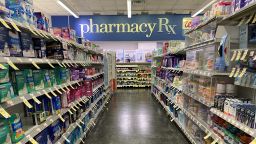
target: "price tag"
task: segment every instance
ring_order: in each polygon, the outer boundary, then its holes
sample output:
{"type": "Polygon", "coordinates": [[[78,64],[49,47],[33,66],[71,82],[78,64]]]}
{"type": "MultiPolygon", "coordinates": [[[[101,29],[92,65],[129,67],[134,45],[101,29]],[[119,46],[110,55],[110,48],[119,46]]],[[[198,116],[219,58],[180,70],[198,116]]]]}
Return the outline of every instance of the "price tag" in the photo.
{"type": "Polygon", "coordinates": [[[246,23],[247,25],[253,18],[254,14],[253,14],[251,15],[250,16],[247,20],[246,23]]]}
{"type": "Polygon", "coordinates": [[[72,89],[75,89],[71,84],[70,82],[69,85],[72,89]]]}
{"type": "Polygon", "coordinates": [[[62,67],[64,66],[57,60],[56,60],[59,66],[62,67]]]}
{"type": "Polygon", "coordinates": [[[84,126],[85,123],[83,121],[79,119],[80,123],[82,123],[84,126]]]}
{"type": "Polygon", "coordinates": [[[12,29],[11,28],[6,22],[4,19],[0,18],[0,22],[8,29],[12,29]]]}
{"type": "Polygon", "coordinates": [[[245,50],[243,54],[243,55],[240,60],[243,61],[244,61],[248,53],[248,50],[245,50]]]}
{"type": "Polygon", "coordinates": [[[85,143],[81,137],[80,139],[82,143],[85,143]]]}
{"type": "Polygon", "coordinates": [[[16,67],[12,61],[7,57],[4,58],[6,59],[8,64],[15,70],[19,70],[18,67],[16,67]]]}
{"type": "Polygon", "coordinates": [[[209,138],[211,135],[210,131],[204,138],[205,140],[209,138]]]}
{"type": "Polygon", "coordinates": [[[71,110],[69,108],[68,112],[72,115],[73,114],[71,110]]]}
{"type": "Polygon", "coordinates": [[[33,59],[29,59],[29,62],[30,60],[32,64],[38,69],[40,69],[40,68],[33,59]]]}
{"type": "Polygon", "coordinates": [[[7,69],[4,65],[0,63],[0,69],[7,69]]]}
{"type": "Polygon", "coordinates": [[[71,91],[70,90],[66,84],[65,83],[65,87],[67,91],[71,91]]]}
{"type": "Polygon", "coordinates": [[[22,101],[23,99],[23,102],[29,109],[33,107],[28,101],[29,100],[25,99],[25,97],[20,97],[22,101]]]}
{"type": "Polygon", "coordinates": [[[216,139],[210,144],[216,144],[219,140],[220,139],[216,139]]]}
{"type": "Polygon", "coordinates": [[[242,53],[241,51],[238,51],[238,53],[236,57],[236,61],[240,60],[242,53]]]}
{"type": "Polygon", "coordinates": [[[49,89],[49,90],[56,98],[57,94],[50,88],[49,89]]]}
{"type": "Polygon", "coordinates": [[[62,115],[58,114],[58,116],[62,122],[65,122],[64,117],[63,119],[62,115]]]}
{"type": "Polygon", "coordinates": [[[81,125],[76,122],[76,125],[81,129],[82,129],[81,125]]]}
{"type": "Polygon", "coordinates": [[[236,69],[237,68],[232,68],[232,70],[229,76],[230,78],[234,76],[236,69]]]}
{"type": "Polygon", "coordinates": [[[45,95],[50,99],[52,99],[50,95],[44,90],[43,89],[44,95],[45,95]]]}
{"type": "Polygon", "coordinates": [[[256,23],[256,13],[252,22],[252,24],[256,23]]]}
{"type": "Polygon", "coordinates": [[[77,100],[77,104],[80,106],[83,106],[78,102],[77,100]]]}
{"type": "Polygon", "coordinates": [[[240,72],[240,68],[238,68],[234,76],[234,77],[238,77],[238,76],[240,72]]]}
{"type": "Polygon", "coordinates": [[[73,102],[72,102],[73,106],[77,109],[79,109],[78,105],[77,107],[76,104],[73,102]]]}
{"type": "Polygon", "coordinates": [[[41,103],[33,94],[30,94],[30,95],[34,101],[38,104],[42,104],[41,103]]]}
{"type": "Polygon", "coordinates": [[[67,67],[63,61],[62,64],[66,69],[67,67]]]}
{"type": "Polygon", "coordinates": [[[172,117],[171,122],[173,122],[175,118],[173,118],[172,117]]]}
{"type": "Polygon", "coordinates": [[[10,117],[10,115],[6,110],[1,107],[0,108],[0,113],[5,119],[6,117],[6,119],[10,117]]]}
{"type": "Polygon", "coordinates": [[[240,73],[238,77],[240,78],[243,77],[247,70],[247,68],[243,68],[242,72],[240,73]]]}
{"type": "Polygon", "coordinates": [[[66,138],[67,137],[63,135],[63,137],[65,140],[66,141],[69,143],[70,143],[70,140],[66,138]]]}
{"type": "Polygon", "coordinates": [[[68,63],[73,67],[75,67],[75,64],[74,66],[73,62],[68,63]]]}
{"type": "Polygon", "coordinates": [[[75,106],[71,106],[71,107],[76,113],[77,110],[73,107],[75,106]]]}
{"type": "Polygon", "coordinates": [[[62,94],[62,93],[56,86],[54,87],[56,91],[60,94],[62,94]]]}
{"type": "Polygon", "coordinates": [[[16,31],[21,32],[21,31],[17,25],[11,20],[13,19],[8,19],[12,26],[16,31]]]}
{"type": "Polygon", "coordinates": [[[34,138],[29,135],[27,137],[32,144],[38,144],[38,143],[34,138]]]}
{"type": "Polygon", "coordinates": [[[61,86],[59,86],[60,89],[65,93],[66,93],[66,90],[61,86]]]}
{"type": "Polygon", "coordinates": [[[66,64],[68,67],[72,67],[71,66],[67,61],[66,64]]]}
{"type": "Polygon", "coordinates": [[[245,17],[243,18],[242,19],[239,23],[238,26],[241,26],[245,21],[245,17]]]}
{"type": "Polygon", "coordinates": [[[49,60],[46,60],[49,66],[53,68],[55,68],[51,63],[49,60]]]}
{"type": "Polygon", "coordinates": [[[251,142],[249,143],[251,144],[256,144],[256,138],[251,142]]]}
{"type": "Polygon", "coordinates": [[[29,31],[33,33],[34,35],[39,36],[29,25],[26,25],[26,26],[29,30],[29,31]]]}
{"type": "Polygon", "coordinates": [[[78,83],[80,82],[76,82],[78,86],[82,86],[78,83]]]}

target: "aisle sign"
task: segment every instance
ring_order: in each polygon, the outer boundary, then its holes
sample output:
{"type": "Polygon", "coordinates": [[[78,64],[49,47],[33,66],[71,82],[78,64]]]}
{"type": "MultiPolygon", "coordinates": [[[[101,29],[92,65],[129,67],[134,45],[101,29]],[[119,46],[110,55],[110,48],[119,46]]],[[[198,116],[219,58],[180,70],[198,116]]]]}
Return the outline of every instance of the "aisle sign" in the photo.
{"type": "Polygon", "coordinates": [[[93,41],[146,41],[169,40],[184,40],[184,30],[190,29],[191,20],[188,15],[174,14],[169,15],[136,15],[128,19],[126,15],[107,16],[101,15],[81,16],[77,19],[73,17],[61,16],[52,16],[52,27],[67,27],[70,23],[70,27],[75,30],[78,37],[84,38],[93,41]]]}

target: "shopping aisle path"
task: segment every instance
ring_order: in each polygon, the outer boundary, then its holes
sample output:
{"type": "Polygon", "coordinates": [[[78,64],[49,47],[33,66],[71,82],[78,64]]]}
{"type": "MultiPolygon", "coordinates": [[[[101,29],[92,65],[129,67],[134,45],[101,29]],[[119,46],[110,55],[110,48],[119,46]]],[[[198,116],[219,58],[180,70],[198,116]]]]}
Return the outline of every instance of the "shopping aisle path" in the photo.
{"type": "Polygon", "coordinates": [[[187,144],[189,143],[175,125],[170,122],[167,117],[164,111],[161,107],[151,95],[150,93],[150,89],[145,90],[143,89],[122,89],[117,92],[112,98],[107,110],[103,112],[102,116],[100,116],[96,126],[94,128],[88,135],[85,142],[87,144],[187,144]]]}

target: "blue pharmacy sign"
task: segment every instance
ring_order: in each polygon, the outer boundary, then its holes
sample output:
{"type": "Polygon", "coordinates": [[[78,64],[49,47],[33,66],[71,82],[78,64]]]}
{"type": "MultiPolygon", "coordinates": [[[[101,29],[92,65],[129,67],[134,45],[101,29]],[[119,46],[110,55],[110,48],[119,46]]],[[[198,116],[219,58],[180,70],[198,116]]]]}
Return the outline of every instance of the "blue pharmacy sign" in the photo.
{"type": "Polygon", "coordinates": [[[72,29],[76,30],[77,36],[93,41],[149,41],[172,40],[184,40],[183,18],[189,17],[189,15],[172,14],[170,15],[136,15],[131,18],[127,18],[127,16],[113,15],[114,16],[104,15],[106,16],[101,15],[81,16],[77,19],[73,17],[63,16],[52,16],[52,27],[67,27],[69,24],[72,29]]]}

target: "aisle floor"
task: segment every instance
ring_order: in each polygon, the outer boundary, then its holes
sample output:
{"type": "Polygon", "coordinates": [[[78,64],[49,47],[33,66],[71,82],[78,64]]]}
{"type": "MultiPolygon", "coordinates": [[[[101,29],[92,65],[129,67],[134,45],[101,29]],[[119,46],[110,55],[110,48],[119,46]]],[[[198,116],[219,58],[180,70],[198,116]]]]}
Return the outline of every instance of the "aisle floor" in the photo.
{"type": "Polygon", "coordinates": [[[173,123],[171,123],[166,114],[159,104],[150,93],[150,89],[121,89],[113,96],[108,107],[102,114],[98,119],[96,126],[92,130],[87,136],[85,143],[88,144],[187,144],[189,143],[183,134],[178,129],[173,123]]]}

